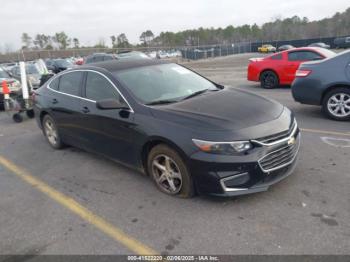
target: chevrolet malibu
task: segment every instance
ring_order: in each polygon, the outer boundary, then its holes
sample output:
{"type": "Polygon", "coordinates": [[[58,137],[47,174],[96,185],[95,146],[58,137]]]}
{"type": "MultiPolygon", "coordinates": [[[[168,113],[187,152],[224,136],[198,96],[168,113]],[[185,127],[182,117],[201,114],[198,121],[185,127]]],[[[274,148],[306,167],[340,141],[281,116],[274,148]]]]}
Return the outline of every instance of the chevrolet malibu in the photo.
{"type": "Polygon", "coordinates": [[[221,86],[180,65],[157,60],[142,59],[129,61],[111,61],[88,65],[62,72],[54,77],[35,92],[34,102],[37,122],[50,145],[56,149],[69,145],[100,154],[106,157],[136,169],[151,177],[158,189],[167,194],[187,198],[199,194],[208,194],[220,196],[232,196],[264,191],[270,186],[291,174],[296,164],[300,137],[296,121],[290,110],[276,102],[247,92],[221,86]]]}

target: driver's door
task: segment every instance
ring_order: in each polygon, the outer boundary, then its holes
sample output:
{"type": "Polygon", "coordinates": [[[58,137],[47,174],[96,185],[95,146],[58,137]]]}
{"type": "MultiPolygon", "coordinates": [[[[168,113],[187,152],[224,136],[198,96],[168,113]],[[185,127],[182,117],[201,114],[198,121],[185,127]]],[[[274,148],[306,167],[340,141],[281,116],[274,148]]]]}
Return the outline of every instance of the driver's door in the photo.
{"type": "Polygon", "coordinates": [[[82,123],[86,140],[89,141],[89,150],[105,155],[110,158],[129,164],[134,164],[136,160],[135,152],[133,142],[134,133],[133,112],[130,110],[112,109],[104,110],[96,108],[96,102],[105,99],[115,99],[123,102],[123,99],[113,83],[104,75],[100,73],[92,71],[87,71],[85,77],[85,82],[83,92],[84,101],[81,109],[83,113],[83,119],[82,123]]]}

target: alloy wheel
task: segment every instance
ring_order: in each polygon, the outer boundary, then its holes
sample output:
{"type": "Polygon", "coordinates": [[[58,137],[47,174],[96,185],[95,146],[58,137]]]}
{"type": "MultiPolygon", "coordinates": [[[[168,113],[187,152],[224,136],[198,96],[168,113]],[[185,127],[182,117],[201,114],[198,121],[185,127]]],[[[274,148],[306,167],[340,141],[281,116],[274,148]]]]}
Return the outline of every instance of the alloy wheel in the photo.
{"type": "Polygon", "coordinates": [[[46,119],[45,123],[44,124],[45,134],[47,138],[51,145],[56,146],[58,138],[58,134],[55,126],[51,120],[52,119],[46,119]]]}
{"type": "Polygon", "coordinates": [[[178,166],[174,160],[170,157],[166,155],[162,154],[155,157],[152,162],[152,169],[153,175],[158,186],[162,188],[166,192],[173,195],[179,193],[182,187],[182,177],[181,172],[178,166]]]}
{"type": "Polygon", "coordinates": [[[275,87],[277,83],[277,79],[274,73],[270,72],[266,72],[266,74],[265,72],[262,78],[263,82],[263,87],[269,89],[275,87]]]}
{"type": "Polygon", "coordinates": [[[332,115],[336,117],[343,118],[349,116],[350,116],[350,95],[345,93],[336,93],[328,99],[327,106],[328,110],[332,115]]]}

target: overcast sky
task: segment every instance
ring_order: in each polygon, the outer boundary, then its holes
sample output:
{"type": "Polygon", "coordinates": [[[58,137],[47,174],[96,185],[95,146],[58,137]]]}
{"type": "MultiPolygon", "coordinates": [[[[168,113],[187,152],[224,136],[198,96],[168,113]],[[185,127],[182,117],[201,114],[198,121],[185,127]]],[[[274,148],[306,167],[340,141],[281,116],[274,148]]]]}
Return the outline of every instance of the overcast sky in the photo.
{"type": "Polygon", "coordinates": [[[144,30],[151,29],[155,35],[163,31],[177,31],[201,27],[225,27],[229,25],[238,26],[246,23],[251,24],[256,23],[260,25],[277,17],[287,18],[296,15],[314,20],[332,16],[336,12],[345,11],[350,5],[349,0],[263,0],[250,0],[244,1],[230,0],[94,0],[1,0],[1,15],[0,46],[11,45],[15,50],[21,46],[20,38],[23,31],[33,35],[38,33],[51,34],[63,30],[71,37],[77,37],[83,45],[94,45],[99,39],[104,38],[106,43],[110,44],[110,36],[125,33],[131,43],[137,43],[140,35],[144,30]]]}

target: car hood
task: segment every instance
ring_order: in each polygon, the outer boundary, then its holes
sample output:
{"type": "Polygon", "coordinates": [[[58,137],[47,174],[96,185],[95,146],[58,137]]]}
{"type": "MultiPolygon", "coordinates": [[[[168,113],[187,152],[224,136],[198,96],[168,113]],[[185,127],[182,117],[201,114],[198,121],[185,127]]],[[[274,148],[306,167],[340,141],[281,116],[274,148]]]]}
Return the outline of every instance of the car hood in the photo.
{"type": "Polygon", "coordinates": [[[254,126],[271,121],[279,117],[283,111],[284,107],[280,104],[271,100],[248,92],[226,87],[224,90],[213,92],[208,92],[202,95],[180,102],[172,104],[159,106],[153,106],[151,109],[154,116],[159,119],[173,122],[192,129],[203,129],[216,131],[233,130],[238,130],[254,126]]]}

